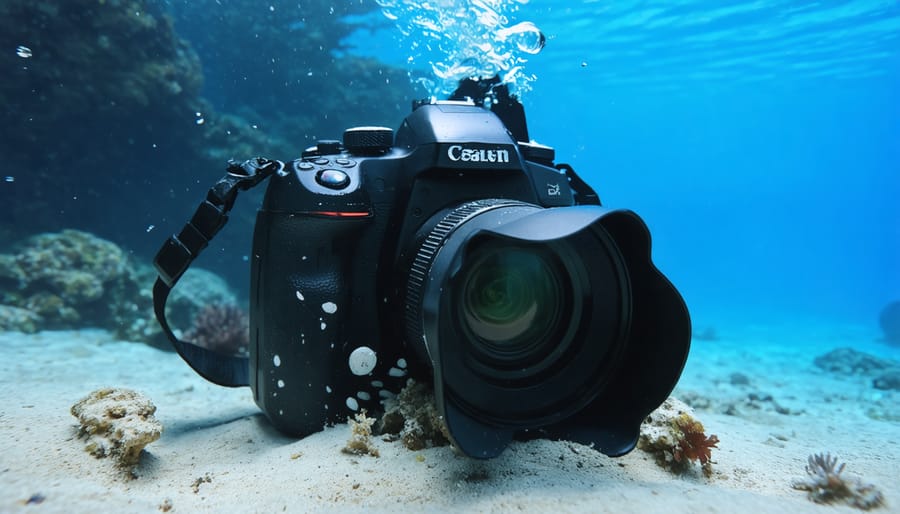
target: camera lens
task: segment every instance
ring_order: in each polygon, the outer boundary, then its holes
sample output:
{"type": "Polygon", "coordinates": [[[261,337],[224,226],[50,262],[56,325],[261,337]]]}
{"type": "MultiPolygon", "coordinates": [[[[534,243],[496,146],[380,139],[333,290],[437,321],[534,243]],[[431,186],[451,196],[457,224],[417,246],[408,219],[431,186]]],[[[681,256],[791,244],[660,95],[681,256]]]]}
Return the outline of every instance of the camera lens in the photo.
{"type": "MultiPolygon", "coordinates": [[[[631,303],[627,272],[616,245],[602,227],[585,222],[578,210],[549,209],[514,201],[495,199],[470,202],[432,217],[422,228],[415,241],[416,255],[408,270],[405,309],[408,339],[431,364],[444,399],[471,418],[498,427],[521,429],[542,426],[575,413],[594,398],[612,377],[623,352],[631,303]],[[582,224],[578,229],[559,225],[571,221],[582,224]]],[[[594,214],[583,213],[586,220],[594,214]]]]}
{"type": "Polygon", "coordinates": [[[458,276],[460,285],[457,296],[459,319],[474,355],[487,364],[503,368],[520,368],[539,361],[558,341],[554,336],[564,331],[563,323],[568,323],[569,319],[565,313],[571,310],[570,280],[559,258],[545,247],[534,246],[504,245],[494,241],[486,241],[471,252],[458,276]]]}

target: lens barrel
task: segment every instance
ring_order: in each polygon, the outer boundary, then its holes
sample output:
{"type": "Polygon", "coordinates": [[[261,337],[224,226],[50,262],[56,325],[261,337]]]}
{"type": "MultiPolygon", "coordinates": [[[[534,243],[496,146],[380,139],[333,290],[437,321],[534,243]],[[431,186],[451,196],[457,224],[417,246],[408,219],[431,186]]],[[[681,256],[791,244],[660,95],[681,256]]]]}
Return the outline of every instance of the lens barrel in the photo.
{"type": "Polygon", "coordinates": [[[564,231],[558,227],[548,239],[543,229],[524,236],[504,232],[509,227],[521,233],[517,224],[546,209],[526,203],[494,199],[466,203],[441,216],[423,238],[408,277],[406,309],[409,340],[425,347],[445,399],[467,414],[496,427],[518,430],[538,427],[564,419],[586,406],[606,383],[624,351],[631,303],[627,271],[612,239],[598,227],[560,238],[564,231]]]}

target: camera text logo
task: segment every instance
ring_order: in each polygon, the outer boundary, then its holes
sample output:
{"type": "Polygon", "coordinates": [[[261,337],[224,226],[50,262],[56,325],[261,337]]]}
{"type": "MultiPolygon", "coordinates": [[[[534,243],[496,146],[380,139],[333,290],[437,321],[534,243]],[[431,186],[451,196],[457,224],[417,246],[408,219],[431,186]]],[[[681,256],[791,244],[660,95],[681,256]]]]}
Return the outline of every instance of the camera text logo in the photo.
{"type": "Polygon", "coordinates": [[[447,153],[448,158],[452,161],[457,162],[461,161],[466,162],[491,163],[510,163],[509,150],[503,149],[494,150],[479,148],[467,148],[461,145],[453,145],[448,148],[447,153]]]}

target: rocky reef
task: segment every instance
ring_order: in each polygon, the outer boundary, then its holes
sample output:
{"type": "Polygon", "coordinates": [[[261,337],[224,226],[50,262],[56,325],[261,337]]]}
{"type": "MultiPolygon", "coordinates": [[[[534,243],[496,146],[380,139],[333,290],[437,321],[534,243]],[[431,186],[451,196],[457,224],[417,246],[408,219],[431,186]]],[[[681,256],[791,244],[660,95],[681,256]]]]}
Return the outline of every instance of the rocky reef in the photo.
{"type": "Polygon", "coordinates": [[[0,320],[0,328],[34,329],[32,322],[39,321],[45,329],[75,326],[102,315],[109,306],[106,301],[117,282],[125,278],[128,270],[126,253],[112,243],[77,230],[65,230],[58,233],[36,235],[25,240],[14,254],[0,254],[0,303],[13,307],[18,316],[0,320]],[[11,326],[17,319],[20,326],[11,326]],[[27,311],[29,315],[22,315],[20,311],[27,311]]]}
{"type": "MultiPolygon", "coordinates": [[[[121,214],[150,203],[139,193],[148,191],[147,166],[163,150],[189,155],[195,112],[201,109],[202,72],[197,54],[173,32],[172,20],[154,2],[109,0],[36,1],[12,0],[0,3],[0,26],[7,38],[28,51],[0,53],[0,63],[8,76],[0,85],[0,101],[5,107],[0,115],[0,150],[9,164],[5,173],[14,180],[3,185],[14,193],[2,221],[17,236],[64,226],[87,227],[122,224],[121,214]]],[[[157,161],[158,179],[181,172],[157,161]]]]}
{"type": "MultiPolygon", "coordinates": [[[[2,243],[65,227],[85,230],[129,248],[148,263],[168,232],[177,231],[214,180],[222,175],[226,158],[244,159],[260,154],[282,159],[296,158],[307,143],[318,138],[340,138],[343,128],[357,124],[397,125],[414,95],[404,72],[342,53],[341,39],[355,28],[342,17],[378,8],[375,4],[273,1],[262,4],[248,0],[221,2],[160,2],[156,0],[10,0],[0,3],[0,28],[13,47],[0,54],[5,77],[0,83],[0,151],[5,164],[0,191],[8,202],[0,212],[0,252],[9,252],[2,243]]],[[[252,209],[234,212],[230,226],[216,240],[234,253],[212,252],[206,265],[219,272],[244,276],[241,257],[249,247],[253,218],[252,209]]]]}
{"type": "MultiPolygon", "coordinates": [[[[151,290],[156,277],[155,272],[147,263],[137,260],[117,245],[89,233],[71,229],[59,232],[39,234],[12,245],[10,253],[0,254],[0,330],[36,331],[40,329],[65,329],[91,327],[105,328],[125,340],[138,341],[169,348],[153,314],[151,290]]],[[[237,298],[224,280],[212,272],[197,268],[189,271],[171,294],[167,307],[174,327],[196,327],[198,315],[209,306],[222,305],[237,306],[237,298]]],[[[239,317],[228,326],[239,324],[246,329],[245,318],[239,317]]]]}

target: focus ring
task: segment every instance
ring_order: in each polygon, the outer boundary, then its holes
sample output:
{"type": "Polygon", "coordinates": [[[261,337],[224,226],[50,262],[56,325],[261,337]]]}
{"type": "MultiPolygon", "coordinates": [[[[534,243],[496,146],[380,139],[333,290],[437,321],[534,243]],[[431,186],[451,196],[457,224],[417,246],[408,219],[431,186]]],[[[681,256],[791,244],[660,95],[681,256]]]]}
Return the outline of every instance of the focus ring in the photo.
{"type": "Polygon", "coordinates": [[[503,207],[534,206],[530,204],[517,201],[498,199],[487,199],[469,202],[456,207],[437,222],[420,244],[410,267],[406,290],[405,307],[406,332],[409,341],[414,344],[425,343],[424,326],[422,315],[422,297],[432,264],[440,249],[449,237],[457,228],[471,219],[487,211],[503,207]]]}

